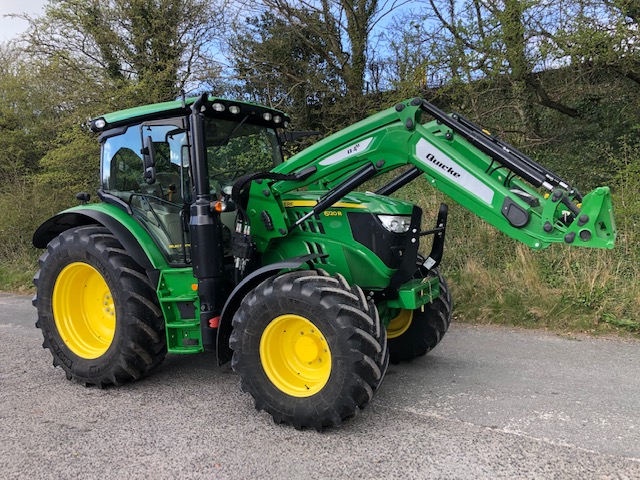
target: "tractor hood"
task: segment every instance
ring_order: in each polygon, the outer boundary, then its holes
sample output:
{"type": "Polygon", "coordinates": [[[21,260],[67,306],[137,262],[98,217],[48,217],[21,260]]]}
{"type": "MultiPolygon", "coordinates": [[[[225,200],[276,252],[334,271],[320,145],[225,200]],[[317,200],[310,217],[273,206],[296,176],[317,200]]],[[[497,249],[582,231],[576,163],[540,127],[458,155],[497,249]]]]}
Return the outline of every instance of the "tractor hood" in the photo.
{"type": "MultiPolygon", "coordinates": [[[[352,211],[360,211],[379,214],[400,215],[411,215],[413,208],[413,204],[400,200],[380,195],[370,192],[363,193],[355,192],[347,195],[330,207],[327,211],[345,210],[352,211]]],[[[282,196],[282,201],[283,205],[287,210],[294,209],[308,210],[316,204],[319,198],[326,194],[326,191],[312,191],[295,192],[291,192],[282,196]]]]}

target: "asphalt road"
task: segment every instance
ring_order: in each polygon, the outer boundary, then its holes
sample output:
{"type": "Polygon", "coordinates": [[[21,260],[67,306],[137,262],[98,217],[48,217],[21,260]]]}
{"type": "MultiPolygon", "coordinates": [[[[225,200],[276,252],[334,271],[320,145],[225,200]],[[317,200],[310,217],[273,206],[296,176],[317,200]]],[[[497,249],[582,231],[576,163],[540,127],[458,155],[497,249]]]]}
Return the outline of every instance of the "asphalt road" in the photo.
{"type": "Polygon", "coordinates": [[[266,414],[254,411],[250,397],[240,392],[238,378],[228,366],[216,367],[212,355],[170,356],[153,374],[137,383],[118,388],[85,388],[67,381],[61,369],[53,369],[49,352],[41,348],[40,332],[33,327],[35,312],[28,297],[0,295],[0,478],[110,479],[233,478],[315,479],[320,478],[470,478],[617,478],[640,479],[640,342],[614,339],[567,338],[545,333],[453,325],[443,342],[426,357],[408,364],[390,367],[385,382],[372,404],[340,428],[321,433],[274,425],[266,414]]]}

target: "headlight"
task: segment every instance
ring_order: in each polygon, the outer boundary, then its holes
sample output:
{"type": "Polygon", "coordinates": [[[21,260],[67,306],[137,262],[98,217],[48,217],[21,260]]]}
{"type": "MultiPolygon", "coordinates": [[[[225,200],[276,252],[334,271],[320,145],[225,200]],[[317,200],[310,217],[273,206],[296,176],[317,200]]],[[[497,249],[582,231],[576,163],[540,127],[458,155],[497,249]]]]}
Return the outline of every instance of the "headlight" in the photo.
{"type": "Polygon", "coordinates": [[[394,233],[405,233],[409,231],[411,220],[411,216],[389,215],[377,215],[377,217],[381,222],[385,228],[387,230],[394,233]]]}

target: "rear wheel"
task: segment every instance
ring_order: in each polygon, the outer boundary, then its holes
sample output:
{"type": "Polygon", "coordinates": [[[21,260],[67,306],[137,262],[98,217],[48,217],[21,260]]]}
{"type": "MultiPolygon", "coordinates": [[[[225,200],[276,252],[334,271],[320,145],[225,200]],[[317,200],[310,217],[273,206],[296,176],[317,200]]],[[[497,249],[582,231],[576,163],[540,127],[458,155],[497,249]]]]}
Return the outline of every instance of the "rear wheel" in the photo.
{"type": "Polygon", "coordinates": [[[64,232],[50,242],[39,261],[40,269],[34,280],[37,290],[33,303],[38,309],[37,327],[41,329],[44,337],[43,347],[51,350],[54,365],[64,368],[67,377],[85,385],[121,384],[140,378],[162,361],[166,352],[164,321],[156,299],[156,294],[146,274],[127,253],[119,242],[107,229],[97,226],[84,226],[64,232]]]}
{"type": "Polygon", "coordinates": [[[413,278],[437,277],[439,280],[440,296],[422,309],[409,310],[405,309],[399,310],[395,317],[391,319],[387,327],[387,331],[390,360],[394,364],[403,361],[408,361],[426,354],[438,344],[445,334],[451,322],[452,306],[451,295],[447,283],[437,268],[428,271],[420,265],[413,278]]]}
{"type": "Polygon", "coordinates": [[[371,401],[382,381],[389,359],[386,344],[386,335],[373,304],[368,303],[359,287],[350,287],[342,276],[330,277],[315,271],[299,271],[273,277],[263,282],[246,296],[234,318],[230,346],[234,350],[232,367],[240,376],[243,390],[253,395],[257,409],[267,411],[277,423],[291,424],[297,428],[310,427],[320,430],[329,426],[337,426],[371,401]]]}

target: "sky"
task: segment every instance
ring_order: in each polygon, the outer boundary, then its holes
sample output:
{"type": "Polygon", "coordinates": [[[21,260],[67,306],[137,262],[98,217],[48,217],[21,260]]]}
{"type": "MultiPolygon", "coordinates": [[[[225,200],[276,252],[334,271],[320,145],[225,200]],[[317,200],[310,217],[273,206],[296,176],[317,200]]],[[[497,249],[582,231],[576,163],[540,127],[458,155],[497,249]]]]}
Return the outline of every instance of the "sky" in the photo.
{"type": "Polygon", "coordinates": [[[0,0],[0,42],[10,40],[27,29],[27,22],[18,19],[4,17],[8,14],[15,14],[26,13],[30,15],[39,15],[43,13],[43,7],[47,2],[47,0],[0,0]]]}
{"type": "MultiPolygon", "coordinates": [[[[18,14],[25,13],[33,16],[43,14],[43,7],[49,0],[0,0],[0,42],[10,40],[26,30],[27,26],[27,22],[19,19],[4,17],[8,14],[18,14]]],[[[405,10],[402,6],[399,10],[405,10]]]]}

